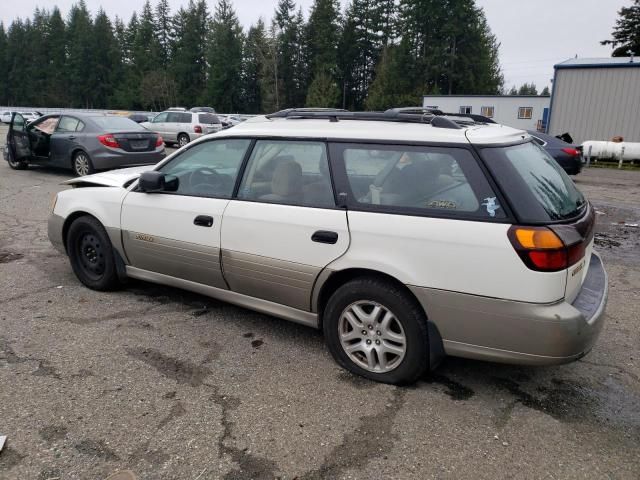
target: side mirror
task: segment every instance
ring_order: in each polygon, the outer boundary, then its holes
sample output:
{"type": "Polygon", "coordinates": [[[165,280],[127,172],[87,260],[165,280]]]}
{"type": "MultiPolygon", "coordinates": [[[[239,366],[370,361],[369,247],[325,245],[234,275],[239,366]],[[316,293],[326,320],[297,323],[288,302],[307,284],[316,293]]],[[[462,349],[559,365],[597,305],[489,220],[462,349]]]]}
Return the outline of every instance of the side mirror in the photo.
{"type": "Polygon", "coordinates": [[[147,193],[174,191],[178,190],[179,180],[176,176],[168,176],[161,172],[157,171],[148,171],[142,173],[139,178],[138,186],[141,191],[147,193]]]}

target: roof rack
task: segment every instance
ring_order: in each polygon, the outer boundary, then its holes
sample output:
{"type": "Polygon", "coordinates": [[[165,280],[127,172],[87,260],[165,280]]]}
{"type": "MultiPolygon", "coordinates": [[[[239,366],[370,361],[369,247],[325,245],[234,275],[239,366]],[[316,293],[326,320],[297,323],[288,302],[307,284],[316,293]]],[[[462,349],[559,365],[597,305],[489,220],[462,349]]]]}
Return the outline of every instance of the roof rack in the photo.
{"type": "Polygon", "coordinates": [[[460,129],[466,126],[481,123],[496,123],[486,117],[475,115],[466,115],[446,114],[439,110],[423,107],[402,107],[389,109],[383,112],[353,112],[342,109],[320,108],[290,108],[266,115],[268,119],[282,118],[293,119],[327,119],[331,122],[336,122],[344,120],[377,121],[429,124],[437,128],[460,129]]]}

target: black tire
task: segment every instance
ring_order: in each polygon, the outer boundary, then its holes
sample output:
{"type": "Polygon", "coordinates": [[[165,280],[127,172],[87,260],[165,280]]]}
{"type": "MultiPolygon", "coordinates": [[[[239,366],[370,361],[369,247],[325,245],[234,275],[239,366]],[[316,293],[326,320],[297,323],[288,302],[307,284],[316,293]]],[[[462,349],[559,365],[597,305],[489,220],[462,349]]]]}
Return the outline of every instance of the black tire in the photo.
{"type": "Polygon", "coordinates": [[[9,147],[8,156],[8,160],[7,160],[10,167],[11,168],[15,170],[23,170],[28,168],[28,162],[24,160],[17,160],[17,161],[13,159],[13,154],[10,148],[9,147]]]}
{"type": "Polygon", "coordinates": [[[86,286],[94,290],[105,291],[115,290],[121,286],[117,273],[114,251],[106,231],[99,221],[89,216],[83,216],[74,220],[67,233],[67,251],[72,268],[78,279],[86,286]]]}
{"type": "Polygon", "coordinates": [[[178,143],[178,145],[180,148],[187,145],[190,141],[190,136],[184,133],[182,133],[177,137],[178,143]]]}
{"type": "Polygon", "coordinates": [[[78,151],[73,154],[72,160],[72,168],[76,176],[82,176],[89,175],[95,173],[95,170],[92,161],[90,157],[86,152],[82,151],[78,151]]]}
{"type": "MultiPolygon", "coordinates": [[[[326,343],[333,357],[340,366],[356,374],[375,381],[392,384],[410,384],[419,379],[429,367],[429,348],[426,317],[421,307],[411,295],[390,281],[373,277],[363,277],[348,282],[336,290],[327,303],[323,316],[323,327],[326,343]],[[400,325],[405,338],[404,357],[398,357],[398,363],[392,370],[384,372],[375,372],[363,368],[347,354],[341,343],[340,334],[342,314],[345,310],[363,301],[377,304],[392,312],[395,318],[400,325]]],[[[380,333],[375,326],[369,335],[375,340],[380,333]]]]}

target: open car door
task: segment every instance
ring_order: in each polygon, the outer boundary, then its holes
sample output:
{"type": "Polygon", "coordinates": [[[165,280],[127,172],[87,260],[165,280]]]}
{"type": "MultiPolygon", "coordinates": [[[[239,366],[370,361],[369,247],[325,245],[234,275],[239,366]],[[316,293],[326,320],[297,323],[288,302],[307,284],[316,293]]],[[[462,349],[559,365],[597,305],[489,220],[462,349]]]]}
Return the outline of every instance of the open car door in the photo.
{"type": "Polygon", "coordinates": [[[29,138],[26,128],[26,121],[22,115],[17,112],[13,112],[10,123],[7,138],[7,146],[9,150],[9,162],[12,167],[16,169],[16,166],[25,165],[31,155],[31,150],[29,138]]]}

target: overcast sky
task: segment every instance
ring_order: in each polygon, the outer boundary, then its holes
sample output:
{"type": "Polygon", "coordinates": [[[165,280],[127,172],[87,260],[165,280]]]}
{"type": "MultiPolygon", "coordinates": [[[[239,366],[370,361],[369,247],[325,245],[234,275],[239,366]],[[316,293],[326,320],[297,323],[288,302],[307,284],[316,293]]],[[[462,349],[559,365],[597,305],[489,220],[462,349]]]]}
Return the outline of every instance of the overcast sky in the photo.
{"type": "MultiPolygon", "coordinates": [[[[600,46],[600,41],[609,38],[620,8],[631,4],[632,0],[477,0],[477,4],[484,8],[490,26],[501,44],[500,59],[508,87],[532,81],[541,89],[550,83],[553,73],[553,64],[574,56],[585,57],[610,56],[611,50],[608,46],[600,46]]],[[[65,16],[75,0],[0,0],[0,20],[7,24],[17,17],[30,17],[37,6],[51,9],[56,4],[65,16]]],[[[247,27],[261,16],[266,19],[271,18],[277,0],[232,0],[241,23],[247,27]]],[[[116,15],[128,19],[134,10],[140,10],[145,0],[85,0],[90,10],[95,13],[101,5],[111,18],[116,15]]],[[[296,0],[307,16],[312,0],[296,0]]],[[[174,11],[181,5],[186,5],[189,0],[169,0],[174,11]]],[[[209,0],[210,9],[212,10],[217,0],[209,0]]],[[[346,0],[341,0],[344,8],[346,0]]]]}

